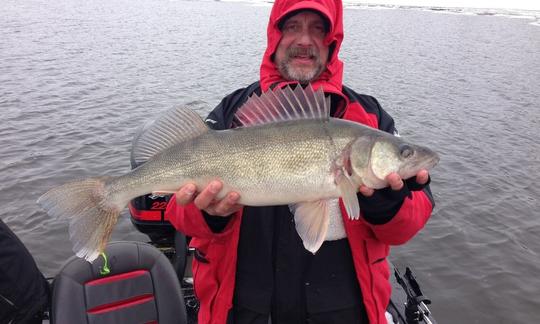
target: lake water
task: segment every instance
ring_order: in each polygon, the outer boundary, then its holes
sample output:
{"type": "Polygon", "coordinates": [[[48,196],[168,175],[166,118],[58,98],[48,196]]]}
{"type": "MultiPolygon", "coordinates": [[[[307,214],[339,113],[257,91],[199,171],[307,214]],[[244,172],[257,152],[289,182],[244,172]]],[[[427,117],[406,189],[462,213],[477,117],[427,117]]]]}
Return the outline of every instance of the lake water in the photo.
{"type": "MultiPolygon", "coordinates": [[[[396,120],[402,136],[437,149],[442,161],[432,173],[432,188],[438,205],[427,227],[407,245],[394,248],[392,260],[399,265],[412,265],[426,295],[433,300],[432,310],[440,323],[540,323],[540,139],[540,27],[531,20],[487,15],[452,14],[417,10],[358,8],[345,10],[345,40],[340,56],[345,62],[345,83],[358,91],[376,96],[396,120]]],[[[99,175],[119,175],[129,170],[130,142],[137,126],[178,104],[188,104],[204,116],[224,95],[257,79],[259,66],[266,42],[265,33],[270,6],[265,4],[187,1],[145,1],[3,0],[0,21],[0,193],[0,217],[22,238],[46,276],[53,276],[65,260],[72,255],[66,221],[49,218],[34,202],[45,191],[66,181],[99,175]]],[[[125,210],[113,234],[113,240],[147,240],[146,236],[135,231],[125,210]]]]}

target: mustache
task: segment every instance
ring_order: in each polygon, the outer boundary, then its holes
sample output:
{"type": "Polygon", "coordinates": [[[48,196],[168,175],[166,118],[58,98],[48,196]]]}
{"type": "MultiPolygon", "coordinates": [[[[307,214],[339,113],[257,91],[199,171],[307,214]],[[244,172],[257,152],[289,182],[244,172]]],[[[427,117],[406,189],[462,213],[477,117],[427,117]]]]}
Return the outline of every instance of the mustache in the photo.
{"type": "Polygon", "coordinates": [[[317,51],[316,51],[311,47],[291,47],[286,50],[286,54],[288,58],[291,58],[297,56],[307,56],[313,58],[317,60],[319,59],[319,55],[317,51]]]}

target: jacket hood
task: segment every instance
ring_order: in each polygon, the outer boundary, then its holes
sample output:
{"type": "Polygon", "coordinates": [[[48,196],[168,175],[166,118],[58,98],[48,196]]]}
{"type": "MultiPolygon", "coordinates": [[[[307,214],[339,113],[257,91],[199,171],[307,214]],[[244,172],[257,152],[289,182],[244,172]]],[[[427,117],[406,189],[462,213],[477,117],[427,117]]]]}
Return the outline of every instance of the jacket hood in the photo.
{"type": "Polygon", "coordinates": [[[267,47],[264,54],[260,70],[260,83],[263,91],[267,91],[272,85],[276,85],[280,87],[292,83],[296,83],[296,81],[285,80],[280,74],[272,58],[280,41],[282,35],[278,25],[281,19],[291,13],[298,10],[305,9],[315,10],[327,18],[329,25],[329,31],[324,41],[326,45],[331,46],[332,49],[325,69],[316,81],[312,82],[313,87],[316,89],[322,86],[325,92],[329,92],[342,95],[343,62],[338,57],[339,50],[343,39],[343,12],[341,0],[275,0],[270,16],[267,31],[267,47]]]}

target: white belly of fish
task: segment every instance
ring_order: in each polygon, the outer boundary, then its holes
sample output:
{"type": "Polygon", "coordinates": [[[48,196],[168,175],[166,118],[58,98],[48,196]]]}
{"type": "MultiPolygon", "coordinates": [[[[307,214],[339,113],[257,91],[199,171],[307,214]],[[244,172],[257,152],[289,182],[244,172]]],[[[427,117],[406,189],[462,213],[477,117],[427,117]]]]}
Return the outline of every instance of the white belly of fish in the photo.
{"type": "Polygon", "coordinates": [[[330,241],[341,239],[347,237],[342,216],[341,210],[339,204],[339,199],[332,199],[328,201],[329,215],[329,222],[328,229],[325,240],[330,241]]]}

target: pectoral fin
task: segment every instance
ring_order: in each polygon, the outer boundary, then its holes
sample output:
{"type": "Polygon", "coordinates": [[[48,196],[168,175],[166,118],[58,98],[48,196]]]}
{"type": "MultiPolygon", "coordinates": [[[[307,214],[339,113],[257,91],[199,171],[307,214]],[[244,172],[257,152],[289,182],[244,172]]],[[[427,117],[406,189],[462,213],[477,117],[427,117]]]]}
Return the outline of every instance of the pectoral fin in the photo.
{"type": "Polygon", "coordinates": [[[324,241],[328,230],[329,219],[328,200],[320,200],[320,201],[300,203],[288,206],[294,215],[296,229],[303,242],[305,248],[313,254],[320,248],[324,241]]]}
{"type": "Polygon", "coordinates": [[[359,219],[360,213],[360,209],[358,200],[357,195],[357,189],[350,178],[346,172],[342,172],[344,173],[337,179],[337,185],[341,193],[341,197],[345,206],[349,219],[353,219],[355,220],[359,219]]]}

